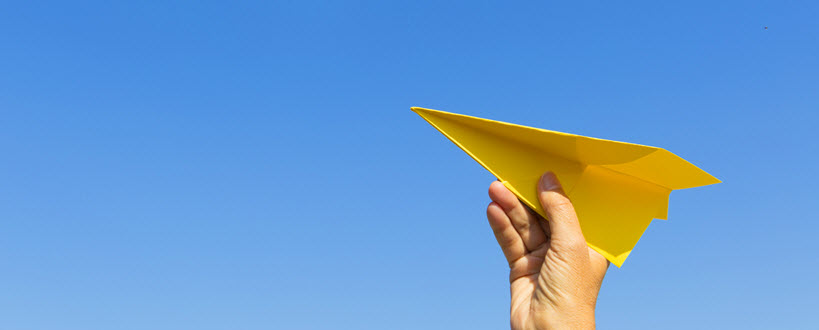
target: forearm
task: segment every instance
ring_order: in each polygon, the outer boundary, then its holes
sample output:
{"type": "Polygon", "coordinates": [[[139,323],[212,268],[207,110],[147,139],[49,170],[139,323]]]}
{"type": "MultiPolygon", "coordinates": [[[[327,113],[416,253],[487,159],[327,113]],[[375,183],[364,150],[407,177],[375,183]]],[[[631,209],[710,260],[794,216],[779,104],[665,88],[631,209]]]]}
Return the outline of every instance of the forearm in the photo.
{"type": "Polygon", "coordinates": [[[573,311],[554,311],[539,313],[533,313],[534,320],[532,322],[537,330],[554,329],[595,329],[595,318],[593,309],[580,309],[573,311]]]}

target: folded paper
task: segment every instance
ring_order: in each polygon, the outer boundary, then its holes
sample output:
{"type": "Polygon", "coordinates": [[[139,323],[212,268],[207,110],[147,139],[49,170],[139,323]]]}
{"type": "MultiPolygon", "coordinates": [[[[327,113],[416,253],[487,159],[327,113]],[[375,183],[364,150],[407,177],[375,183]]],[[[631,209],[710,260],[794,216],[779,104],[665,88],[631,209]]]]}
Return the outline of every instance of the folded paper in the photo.
{"type": "Polygon", "coordinates": [[[524,203],[546,218],[537,197],[536,187],[539,177],[548,170],[556,174],[576,209],[583,233],[588,245],[619,267],[623,264],[652,219],[667,219],[668,200],[670,191],[718,183],[719,180],[669,151],[654,147],[587,137],[428,109],[413,107],[412,109],[495,176],[524,203]]]}

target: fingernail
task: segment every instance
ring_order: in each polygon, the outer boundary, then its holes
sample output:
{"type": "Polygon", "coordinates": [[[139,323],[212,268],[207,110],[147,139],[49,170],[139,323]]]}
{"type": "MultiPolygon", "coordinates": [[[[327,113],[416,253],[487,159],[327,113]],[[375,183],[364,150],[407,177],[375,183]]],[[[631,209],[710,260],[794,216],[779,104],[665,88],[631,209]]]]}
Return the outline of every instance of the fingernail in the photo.
{"type": "Polygon", "coordinates": [[[539,183],[541,190],[547,191],[550,190],[556,190],[560,188],[560,184],[557,179],[556,175],[550,171],[544,174],[541,178],[539,183]]]}

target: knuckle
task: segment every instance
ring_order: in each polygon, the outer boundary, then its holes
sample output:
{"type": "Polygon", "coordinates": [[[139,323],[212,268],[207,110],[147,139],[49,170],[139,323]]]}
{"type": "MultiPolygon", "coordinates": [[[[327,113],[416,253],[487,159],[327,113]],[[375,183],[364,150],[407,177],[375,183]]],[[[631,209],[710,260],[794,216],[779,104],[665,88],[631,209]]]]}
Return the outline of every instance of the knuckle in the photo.
{"type": "Polygon", "coordinates": [[[552,195],[544,198],[543,205],[545,209],[554,213],[562,214],[574,211],[573,206],[570,200],[564,196],[558,195],[552,195]]]}
{"type": "Polygon", "coordinates": [[[587,247],[585,240],[581,238],[571,240],[569,243],[569,248],[573,250],[578,251],[580,250],[585,251],[587,247]]]}
{"type": "Polygon", "coordinates": [[[546,197],[545,202],[551,206],[556,207],[567,206],[571,206],[571,204],[570,200],[566,197],[560,194],[554,192],[552,193],[547,194],[547,199],[546,197]]]}
{"type": "Polygon", "coordinates": [[[517,219],[513,220],[513,224],[519,231],[524,232],[528,231],[532,228],[531,227],[529,222],[521,219],[517,219]]]}
{"type": "Polygon", "coordinates": [[[513,244],[515,241],[515,237],[514,237],[510,235],[501,235],[499,241],[501,245],[506,246],[513,244]]]}
{"type": "Polygon", "coordinates": [[[585,252],[587,246],[585,241],[581,238],[573,238],[569,239],[566,239],[555,243],[556,247],[561,250],[569,252],[585,252]]]}

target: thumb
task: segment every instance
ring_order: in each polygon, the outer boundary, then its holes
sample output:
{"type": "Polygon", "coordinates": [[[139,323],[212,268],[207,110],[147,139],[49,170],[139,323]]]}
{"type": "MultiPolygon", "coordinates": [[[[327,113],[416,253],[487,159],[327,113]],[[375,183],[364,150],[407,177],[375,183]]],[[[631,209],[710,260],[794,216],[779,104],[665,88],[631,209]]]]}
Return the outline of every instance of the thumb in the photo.
{"type": "Polygon", "coordinates": [[[573,206],[563,190],[562,186],[553,172],[546,172],[541,178],[538,185],[538,196],[541,204],[546,214],[549,227],[551,234],[551,241],[553,245],[577,248],[586,246],[585,240],[573,206]]]}

